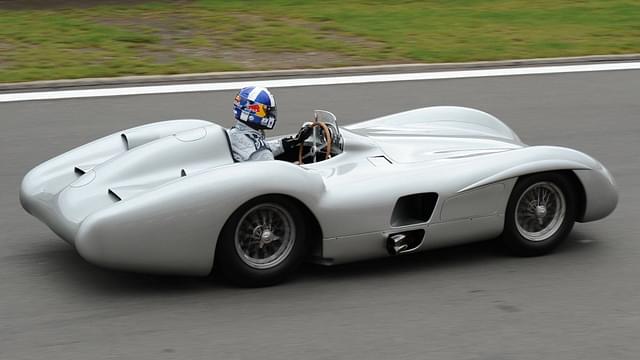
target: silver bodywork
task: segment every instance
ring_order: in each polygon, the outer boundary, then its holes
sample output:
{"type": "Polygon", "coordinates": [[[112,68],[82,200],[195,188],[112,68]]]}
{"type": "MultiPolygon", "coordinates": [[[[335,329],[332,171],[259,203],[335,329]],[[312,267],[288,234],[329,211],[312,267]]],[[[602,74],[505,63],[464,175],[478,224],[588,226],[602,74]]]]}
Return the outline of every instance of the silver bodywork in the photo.
{"type": "Polygon", "coordinates": [[[244,203],[260,195],[281,194],[294,198],[306,207],[318,225],[319,236],[314,259],[327,265],[389,255],[386,241],[395,234],[420,230],[419,242],[410,251],[417,251],[495,237],[502,233],[506,206],[513,187],[520,176],[544,171],[565,171],[574,173],[581,200],[578,222],[601,219],[613,211],[617,203],[617,190],[612,176],[598,161],[579,151],[561,147],[524,145],[510,128],[494,117],[481,111],[458,107],[429,107],[391,115],[343,127],[344,153],[327,160],[301,166],[282,161],[232,162],[225,128],[203,120],[177,120],[154,123],[115,133],[67,152],[34,168],[23,179],[20,194],[22,206],[74,247],[83,258],[100,266],[142,272],[205,275],[211,271],[219,234],[230,215],[244,203]],[[434,194],[433,212],[416,216],[398,200],[417,194],[434,194]]]}

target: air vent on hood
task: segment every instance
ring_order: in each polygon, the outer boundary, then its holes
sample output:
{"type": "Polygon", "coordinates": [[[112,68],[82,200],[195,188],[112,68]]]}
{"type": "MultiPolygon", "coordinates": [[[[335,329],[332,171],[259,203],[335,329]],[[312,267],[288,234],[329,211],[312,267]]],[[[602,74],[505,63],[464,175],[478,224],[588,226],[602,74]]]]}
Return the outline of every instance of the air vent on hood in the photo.
{"type": "Polygon", "coordinates": [[[76,165],[74,168],[74,173],[79,176],[83,175],[91,170],[95,167],[95,165],[89,164],[85,165],[76,165]]]}
{"type": "Polygon", "coordinates": [[[116,201],[120,201],[123,199],[120,196],[110,189],[108,191],[109,196],[113,199],[112,200],[116,201]]]}
{"type": "Polygon", "coordinates": [[[126,134],[122,133],[121,136],[121,138],[127,150],[131,149],[130,145],[129,147],[129,142],[126,134]]]}

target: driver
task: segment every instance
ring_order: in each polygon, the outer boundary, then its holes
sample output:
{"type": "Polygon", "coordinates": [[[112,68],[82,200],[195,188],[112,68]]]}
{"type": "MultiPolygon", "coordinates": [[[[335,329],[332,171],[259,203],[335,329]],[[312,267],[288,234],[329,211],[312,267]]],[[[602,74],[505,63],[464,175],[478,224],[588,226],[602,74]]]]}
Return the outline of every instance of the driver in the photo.
{"type": "Polygon", "coordinates": [[[249,86],[241,89],[235,97],[233,109],[236,124],[228,130],[234,160],[239,162],[251,160],[272,160],[283,153],[295,150],[297,145],[302,143],[312,134],[312,128],[308,126],[303,126],[295,137],[288,137],[266,141],[264,132],[265,128],[270,130],[275,127],[277,114],[275,99],[268,89],[263,87],[249,86]]]}

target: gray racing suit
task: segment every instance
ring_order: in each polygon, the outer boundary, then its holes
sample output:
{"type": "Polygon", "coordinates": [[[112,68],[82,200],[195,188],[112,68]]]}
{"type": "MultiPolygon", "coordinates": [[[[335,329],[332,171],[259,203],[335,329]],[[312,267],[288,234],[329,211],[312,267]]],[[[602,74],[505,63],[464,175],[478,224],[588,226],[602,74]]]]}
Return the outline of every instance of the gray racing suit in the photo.
{"type": "Polygon", "coordinates": [[[281,139],[267,141],[265,137],[264,131],[254,129],[240,121],[236,121],[236,124],[228,130],[232,151],[232,155],[235,161],[241,162],[251,160],[274,160],[274,157],[283,154],[284,150],[281,139]]]}

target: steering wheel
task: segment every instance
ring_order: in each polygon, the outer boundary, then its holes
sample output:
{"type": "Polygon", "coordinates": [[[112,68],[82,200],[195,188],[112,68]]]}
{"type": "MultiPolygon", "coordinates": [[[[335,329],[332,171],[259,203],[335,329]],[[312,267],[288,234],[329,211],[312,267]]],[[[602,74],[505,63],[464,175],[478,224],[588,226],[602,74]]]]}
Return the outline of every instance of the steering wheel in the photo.
{"type": "MultiPolygon", "coordinates": [[[[316,120],[309,125],[312,129],[314,128],[318,128],[322,129],[324,136],[326,140],[326,149],[325,160],[331,159],[331,154],[332,140],[331,133],[328,127],[324,122],[316,120]]],[[[303,164],[303,159],[308,156],[312,156],[315,162],[316,158],[316,154],[322,149],[322,144],[316,144],[316,139],[314,135],[314,143],[310,150],[309,154],[303,155],[304,149],[303,143],[299,145],[299,156],[298,158],[299,164],[303,164]],[[320,146],[320,148],[317,147],[320,146]]]]}

